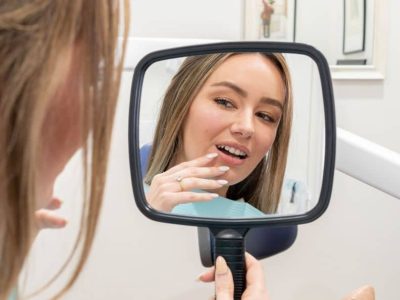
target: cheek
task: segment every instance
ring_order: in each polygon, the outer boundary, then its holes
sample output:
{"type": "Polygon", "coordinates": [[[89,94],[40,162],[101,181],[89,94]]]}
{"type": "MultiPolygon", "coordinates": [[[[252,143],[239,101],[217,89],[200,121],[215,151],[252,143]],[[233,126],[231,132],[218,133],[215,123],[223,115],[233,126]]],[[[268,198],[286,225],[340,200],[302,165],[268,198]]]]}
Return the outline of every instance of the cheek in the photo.
{"type": "Polygon", "coordinates": [[[217,134],[226,127],[227,120],[227,116],[222,113],[210,105],[205,101],[200,103],[195,103],[192,107],[189,113],[187,121],[188,132],[191,132],[190,137],[194,138],[203,137],[212,138],[213,135],[217,134]]]}
{"type": "Polygon", "coordinates": [[[198,126],[201,126],[210,127],[214,125],[218,126],[225,117],[217,110],[209,108],[208,109],[204,108],[200,111],[202,112],[199,111],[197,121],[201,123],[197,123],[198,126]]]}
{"type": "Polygon", "coordinates": [[[55,108],[52,113],[53,115],[53,119],[51,123],[53,124],[52,136],[49,140],[53,140],[58,147],[62,151],[64,148],[65,152],[74,152],[80,146],[81,142],[81,126],[80,117],[79,100],[79,95],[71,94],[64,98],[63,97],[64,103],[55,108]]]}
{"type": "Polygon", "coordinates": [[[267,154],[267,153],[271,148],[276,138],[276,129],[270,129],[266,130],[262,130],[263,134],[261,134],[257,137],[256,142],[255,144],[257,148],[257,152],[260,158],[260,159],[267,154]]]}
{"type": "Polygon", "coordinates": [[[184,127],[183,139],[184,147],[183,160],[191,160],[206,154],[214,142],[215,138],[219,136],[224,129],[226,121],[221,115],[221,113],[216,110],[206,102],[197,101],[193,104],[187,116],[184,127]]]}
{"type": "Polygon", "coordinates": [[[81,103],[82,97],[81,92],[81,86],[79,76],[69,76],[51,100],[46,117],[44,121],[42,134],[43,138],[43,153],[45,157],[47,166],[51,165],[50,168],[62,169],[70,158],[82,144],[81,115],[81,103]]]}

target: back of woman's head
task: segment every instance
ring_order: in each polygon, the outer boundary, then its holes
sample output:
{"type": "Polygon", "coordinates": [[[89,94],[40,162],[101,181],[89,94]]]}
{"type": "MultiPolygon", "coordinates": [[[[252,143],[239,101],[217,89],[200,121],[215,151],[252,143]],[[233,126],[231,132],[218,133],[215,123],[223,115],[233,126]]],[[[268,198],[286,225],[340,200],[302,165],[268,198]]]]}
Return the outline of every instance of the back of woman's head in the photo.
{"type": "MultiPolygon", "coordinates": [[[[76,120],[82,130],[81,143],[84,147],[85,197],[80,232],[77,240],[82,243],[82,253],[75,271],[63,292],[70,287],[75,280],[85,261],[92,243],[102,200],[110,138],[122,64],[123,50],[119,58],[115,54],[117,43],[120,11],[118,1],[108,0],[19,0],[15,1],[2,0],[0,4],[0,255],[0,299],[6,298],[13,286],[23,265],[32,241],[35,223],[34,212],[37,207],[38,162],[42,148],[46,141],[43,134],[44,122],[52,112],[51,103],[57,96],[57,90],[65,81],[72,58],[79,60],[78,76],[80,83],[78,93],[82,101],[76,101],[78,106],[76,120]],[[87,140],[90,136],[90,148],[87,140]]],[[[125,36],[128,19],[125,14],[125,36]]],[[[125,12],[128,12],[127,1],[125,1],[125,12]]]]}

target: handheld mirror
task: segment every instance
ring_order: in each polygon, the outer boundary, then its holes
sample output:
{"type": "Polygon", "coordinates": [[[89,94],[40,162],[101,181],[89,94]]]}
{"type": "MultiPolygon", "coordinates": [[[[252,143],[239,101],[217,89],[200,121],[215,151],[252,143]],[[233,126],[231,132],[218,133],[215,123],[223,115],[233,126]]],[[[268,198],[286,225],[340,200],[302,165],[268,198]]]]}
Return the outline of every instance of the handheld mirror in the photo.
{"type": "Polygon", "coordinates": [[[233,273],[235,284],[235,298],[239,299],[245,287],[244,256],[245,247],[243,238],[249,228],[264,225],[287,225],[311,222],[320,216],[328,206],[332,187],[335,151],[335,121],[332,86],[328,65],[323,55],[313,47],[303,44],[289,43],[237,42],[193,46],[171,49],[150,53],[141,60],[135,69],[132,85],[129,119],[129,151],[132,183],[136,202],[140,210],[149,218],[164,222],[196,226],[208,227],[216,238],[215,256],[224,255],[233,273]]]}

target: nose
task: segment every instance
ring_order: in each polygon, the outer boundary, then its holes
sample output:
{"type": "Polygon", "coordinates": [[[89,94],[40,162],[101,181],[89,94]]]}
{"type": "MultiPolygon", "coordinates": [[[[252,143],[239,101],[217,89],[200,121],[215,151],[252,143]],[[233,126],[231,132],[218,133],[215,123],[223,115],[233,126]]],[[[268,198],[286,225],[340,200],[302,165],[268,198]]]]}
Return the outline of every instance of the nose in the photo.
{"type": "Polygon", "coordinates": [[[254,132],[254,125],[253,114],[250,112],[244,112],[240,114],[239,114],[232,124],[231,129],[232,134],[239,137],[245,138],[249,138],[253,136],[254,132]]]}

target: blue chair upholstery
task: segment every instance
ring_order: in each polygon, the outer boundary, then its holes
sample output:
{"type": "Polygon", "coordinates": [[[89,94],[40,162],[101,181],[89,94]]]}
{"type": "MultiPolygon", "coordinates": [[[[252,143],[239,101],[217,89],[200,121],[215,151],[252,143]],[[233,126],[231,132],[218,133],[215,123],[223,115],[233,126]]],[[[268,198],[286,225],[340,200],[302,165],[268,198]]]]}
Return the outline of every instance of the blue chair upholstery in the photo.
{"type": "Polygon", "coordinates": [[[144,176],[146,174],[148,163],[149,156],[151,151],[151,145],[149,144],[144,144],[140,149],[140,154],[141,172],[142,176],[144,176]]]}
{"type": "MultiPolygon", "coordinates": [[[[298,230],[296,225],[290,225],[292,226],[272,227],[269,226],[252,228],[248,232],[245,238],[246,251],[248,252],[258,259],[263,259],[287,250],[296,240],[298,230]]],[[[200,254],[202,263],[205,267],[209,267],[213,265],[213,252],[214,238],[208,228],[198,228],[198,237],[200,254]]],[[[148,160],[151,150],[151,144],[146,144],[140,148],[141,164],[141,171],[143,176],[145,175],[147,168],[148,160]]]]}

